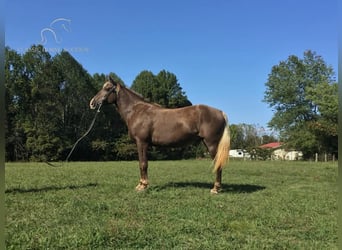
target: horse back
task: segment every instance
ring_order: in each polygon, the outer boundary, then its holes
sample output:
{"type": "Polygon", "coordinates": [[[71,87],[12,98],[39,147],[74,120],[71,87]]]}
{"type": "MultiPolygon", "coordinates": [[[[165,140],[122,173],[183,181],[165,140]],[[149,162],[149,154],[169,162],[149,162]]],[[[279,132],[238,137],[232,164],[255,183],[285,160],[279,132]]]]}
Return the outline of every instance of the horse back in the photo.
{"type": "Polygon", "coordinates": [[[173,109],[164,108],[154,105],[141,103],[135,106],[133,114],[128,125],[129,133],[133,139],[138,139],[149,142],[156,145],[181,145],[197,139],[204,138],[208,136],[221,136],[224,126],[224,118],[221,111],[205,105],[196,105],[173,109]]]}

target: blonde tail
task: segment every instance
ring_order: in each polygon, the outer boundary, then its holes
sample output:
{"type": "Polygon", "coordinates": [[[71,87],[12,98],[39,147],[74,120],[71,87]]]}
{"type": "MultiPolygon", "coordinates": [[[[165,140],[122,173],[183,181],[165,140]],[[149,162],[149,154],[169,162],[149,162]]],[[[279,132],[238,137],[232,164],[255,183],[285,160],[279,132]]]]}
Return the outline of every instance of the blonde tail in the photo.
{"type": "Polygon", "coordinates": [[[218,169],[223,168],[223,166],[229,162],[230,139],[230,132],[228,120],[226,114],[222,112],[223,115],[226,122],[226,126],[225,127],[221,138],[218,146],[216,155],[214,159],[214,170],[212,171],[216,172],[218,169]]]}

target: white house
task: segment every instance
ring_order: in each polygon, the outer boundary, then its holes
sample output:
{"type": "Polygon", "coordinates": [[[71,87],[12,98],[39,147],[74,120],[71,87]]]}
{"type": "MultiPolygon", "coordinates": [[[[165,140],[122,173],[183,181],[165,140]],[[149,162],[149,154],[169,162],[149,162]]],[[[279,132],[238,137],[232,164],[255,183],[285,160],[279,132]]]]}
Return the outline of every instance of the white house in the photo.
{"type": "Polygon", "coordinates": [[[300,151],[291,151],[287,152],[285,156],[285,160],[301,160],[303,156],[303,153],[300,151]]]}
{"type": "Polygon", "coordinates": [[[233,149],[229,151],[229,155],[230,157],[239,158],[250,158],[250,154],[245,150],[241,149],[233,149]]]}
{"type": "Polygon", "coordinates": [[[271,157],[272,160],[301,160],[303,156],[303,154],[301,151],[291,150],[287,150],[282,147],[284,145],[280,142],[273,142],[271,143],[265,144],[260,146],[260,148],[268,149],[273,150],[271,157]]]}

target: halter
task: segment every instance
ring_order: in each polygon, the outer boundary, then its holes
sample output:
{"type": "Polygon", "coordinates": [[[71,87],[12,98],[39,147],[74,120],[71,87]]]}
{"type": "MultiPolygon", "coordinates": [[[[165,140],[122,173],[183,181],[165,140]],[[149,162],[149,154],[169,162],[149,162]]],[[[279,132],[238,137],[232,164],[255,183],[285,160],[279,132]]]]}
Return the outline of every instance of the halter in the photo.
{"type": "Polygon", "coordinates": [[[116,86],[114,84],[113,86],[106,94],[106,96],[105,94],[102,100],[99,104],[98,112],[100,112],[100,108],[102,105],[104,100],[106,100],[109,96],[110,94],[116,90],[116,86]]]}
{"type": "Polygon", "coordinates": [[[116,90],[116,86],[114,84],[113,86],[105,96],[106,99],[108,97],[110,93],[114,92],[116,90]]]}

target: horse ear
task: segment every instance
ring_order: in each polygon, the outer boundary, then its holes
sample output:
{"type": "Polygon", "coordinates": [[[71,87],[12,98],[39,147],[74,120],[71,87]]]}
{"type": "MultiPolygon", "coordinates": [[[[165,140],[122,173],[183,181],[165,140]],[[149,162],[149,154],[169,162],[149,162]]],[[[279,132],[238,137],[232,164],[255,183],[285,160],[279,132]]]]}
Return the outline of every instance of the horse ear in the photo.
{"type": "Polygon", "coordinates": [[[112,85],[113,83],[113,86],[116,92],[118,93],[120,89],[121,85],[119,82],[114,81],[112,77],[109,75],[109,80],[112,85]]]}
{"type": "Polygon", "coordinates": [[[109,74],[109,81],[114,85],[116,85],[117,84],[109,74]]]}

